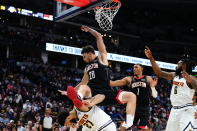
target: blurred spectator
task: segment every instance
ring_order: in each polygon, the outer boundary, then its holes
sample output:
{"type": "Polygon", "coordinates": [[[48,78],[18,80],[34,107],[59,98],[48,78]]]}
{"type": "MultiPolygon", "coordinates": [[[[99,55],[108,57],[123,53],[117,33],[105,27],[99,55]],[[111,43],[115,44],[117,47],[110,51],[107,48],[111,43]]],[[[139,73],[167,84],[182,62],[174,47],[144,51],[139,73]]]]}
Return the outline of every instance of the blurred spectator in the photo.
{"type": "Polygon", "coordinates": [[[31,109],[31,102],[30,104],[29,100],[25,100],[27,101],[23,104],[23,110],[30,111],[31,109]]]}
{"type": "Polygon", "coordinates": [[[52,131],[54,127],[53,126],[54,121],[52,117],[51,116],[51,109],[50,108],[46,108],[45,111],[45,116],[42,118],[41,119],[39,125],[40,123],[40,131],[52,131]]]}
{"type": "MultiPolygon", "coordinates": [[[[52,123],[55,123],[56,118],[59,112],[72,110],[72,106],[67,98],[62,97],[56,90],[61,88],[61,89],[65,90],[67,85],[76,85],[79,80],[84,73],[80,70],[73,69],[62,67],[56,67],[49,64],[42,65],[42,61],[33,58],[23,58],[25,59],[20,61],[16,60],[17,65],[12,64],[10,68],[7,61],[0,65],[0,70],[2,77],[0,79],[0,129],[7,129],[7,127],[10,127],[9,121],[12,120],[17,124],[17,128],[21,129],[25,128],[25,130],[38,130],[38,126],[39,122],[43,123],[42,126],[44,125],[44,118],[46,114],[45,108],[47,107],[51,108],[51,114],[46,116],[50,116],[49,121],[53,120],[52,123]],[[7,90],[8,85],[12,87],[7,90]],[[26,82],[23,81],[26,79],[26,82]],[[20,123],[17,122],[20,121],[20,123]]],[[[150,124],[152,128],[159,131],[165,129],[166,123],[169,116],[170,106],[169,96],[171,88],[170,82],[162,79],[160,79],[156,88],[159,96],[155,99],[151,99],[151,111],[150,124]]],[[[125,106],[114,106],[112,107],[100,107],[107,112],[118,125],[124,120],[125,116],[125,106]]],[[[46,124],[46,128],[51,128],[51,124],[50,123],[46,124]]],[[[116,74],[115,78],[125,74],[116,74]]],[[[55,127],[57,131],[59,127],[57,122],[55,127]]]]}
{"type": "Polygon", "coordinates": [[[17,123],[17,131],[25,131],[25,127],[24,129],[22,122],[19,120],[17,123]]]}
{"type": "Polygon", "coordinates": [[[6,130],[11,131],[16,131],[16,126],[14,122],[14,120],[10,120],[10,121],[7,125],[6,130]]]}

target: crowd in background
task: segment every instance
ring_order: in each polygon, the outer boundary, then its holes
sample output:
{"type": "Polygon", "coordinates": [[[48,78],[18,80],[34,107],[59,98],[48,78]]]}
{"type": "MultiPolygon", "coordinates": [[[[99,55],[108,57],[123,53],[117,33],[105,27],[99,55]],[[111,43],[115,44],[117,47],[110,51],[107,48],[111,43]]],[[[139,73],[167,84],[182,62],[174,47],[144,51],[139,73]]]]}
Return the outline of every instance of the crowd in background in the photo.
{"type": "MultiPolygon", "coordinates": [[[[90,34],[84,33],[80,30],[80,27],[79,27],[73,31],[72,28],[68,28],[64,31],[64,35],[60,34],[54,34],[51,32],[38,31],[30,28],[12,26],[4,26],[0,25],[0,43],[13,45],[14,44],[18,44],[33,45],[36,47],[45,47],[46,42],[53,43],[70,46],[78,47],[82,47],[86,45],[91,45],[95,46],[95,39],[90,34]]],[[[129,53],[128,48],[124,47],[125,46],[119,46],[119,49],[118,46],[119,42],[118,38],[111,37],[107,36],[106,37],[104,36],[106,43],[107,48],[109,52],[125,54],[127,54],[129,53]]],[[[45,27],[41,28],[44,29],[44,28],[45,27]]]]}
{"type": "MultiPolygon", "coordinates": [[[[76,68],[73,62],[68,62],[71,66],[64,64],[55,65],[49,60],[50,62],[43,64],[42,60],[35,57],[36,55],[40,57],[42,51],[45,51],[46,42],[77,47],[82,47],[89,44],[96,47],[95,40],[89,33],[85,33],[80,30],[80,27],[45,21],[29,17],[11,14],[6,14],[4,12],[0,14],[0,58],[3,58],[0,61],[0,131],[37,131],[43,123],[46,112],[50,109],[50,115],[52,119],[53,126],[55,130],[68,130],[62,128],[57,121],[57,117],[59,112],[72,110],[72,104],[68,98],[59,94],[57,90],[66,90],[67,85],[75,85],[80,82],[83,75],[83,67],[76,68]],[[20,53],[25,51],[35,55],[30,58],[30,54],[20,53]],[[18,48],[21,50],[17,52],[18,48]]],[[[134,22],[126,25],[124,19],[122,19],[123,24],[119,24],[124,27],[118,31],[123,32],[123,30],[128,33],[128,35],[116,33],[102,32],[108,52],[137,57],[144,58],[144,46],[153,42],[154,57],[158,60],[175,63],[183,53],[193,53],[195,56],[195,47],[190,43],[186,46],[186,43],[180,43],[176,41],[188,42],[196,42],[196,29],[190,24],[184,25],[171,22],[167,19],[168,15],[163,15],[157,12],[157,13],[146,11],[135,11],[130,13],[140,18],[135,17],[134,22]],[[150,18],[156,18],[156,16],[163,20],[164,24],[156,22],[152,22],[150,18]],[[168,24],[164,23],[166,19],[168,24]],[[159,41],[158,43],[154,43],[154,41],[159,41]],[[174,49],[176,49],[176,53],[174,53],[174,49]],[[147,24],[146,20],[150,21],[147,24]]],[[[150,126],[154,131],[161,131],[165,129],[171,108],[170,99],[171,82],[160,78],[156,87],[159,96],[156,99],[151,97],[150,110],[151,115],[149,120],[150,126]]],[[[110,115],[114,122],[119,126],[121,122],[125,120],[125,107],[121,105],[115,106],[101,107],[106,113],[110,115]]],[[[132,70],[126,73],[125,72],[124,63],[119,63],[121,66],[121,70],[112,69],[112,79],[120,79],[127,75],[131,75],[132,70]]],[[[153,74],[149,67],[148,72],[145,68],[145,74],[152,76],[153,74]]],[[[125,87],[115,87],[114,90],[125,87]]],[[[172,18],[175,18],[172,13],[172,18]]],[[[77,58],[79,63],[81,61],[77,58]]],[[[73,59],[66,59],[72,61],[72,60],[73,59]]],[[[184,18],[187,22],[189,21],[184,18]]]]}
{"type": "MultiPolygon", "coordinates": [[[[0,62],[0,130],[16,130],[25,131],[31,130],[36,131],[43,123],[43,118],[45,115],[47,107],[51,109],[51,115],[54,127],[57,130],[61,128],[57,121],[58,113],[64,110],[68,111],[72,110],[72,104],[67,97],[61,96],[57,91],[58,89],[62,90],[66,90],[67,85],[72,85],[74,86],[79,83],[83,75],[82,67],[77,68],[69,66],[69,68],[66,64],[59,66],[47,63],[43,64],[41,60],[32,56],[30,59],[30,57],[22,58],[20,53],[16,55],[12,54],[12,50],[10,48],[10,52],[5,52],[11,54],[12,59],[5,59],[0,62]]],[[[33,26],[26,24],[14,25],[8,21],[1,24],[8,24],[6,25],[0,25],[0,43],[11,48],[24,46],[24,49],[35,47],[44,50],[46,42],[78,47],[82,47],[89,44],[96,46],[95,39],[88,34],[81,32],[79,28],[74,30],[69,27],[61,33],[57,33],[54,29],[41,26],[33,26]]],[[[170,105],[169,95],[171,88],[171,82],[160,78],[156,88],[159,95],[156,99],[151,98],[151,107],[150,126],[156,131],[160,131],[165,129],[171,106],[170,105]]],[[[106,46],[108,51],[110,52],[136,56],[145,55],[142,51],[131,52],[129,47],[119,45],[119,38],[116,36],[104,36],[106,46]]],[[[125,107],[121,105],[116,105],[118,106],[101,107],[106,113],[110,115],[117,125],[119,126],[122,121],[124,121],[125,115],[125,107]]],[[[126,75],[131,75],[132,70],[126,74],[124,71],[113,69],[112,79],[118,79],[122,78],[126,75]]],[[[148,71],[148,75],[152,74],[152,72],[148,71]]],[[[115,90],[121,88],[116,86],[115,90]]],[[[37,52],[32,50],[31,52],[37,52]]],[[[122,67],[121,70],[125,70],[122,67]]]]}
{"type": "MultiPolygon", "coordinates": [[[[65,90],[68,85],[75,85],[81,80],[83,73],[81,70],[74,69],[62,67],[53,66],[49,64],[43,64],[40,60],[36,59],[25,58],[23,61],[13,60],[1,61],[0,66],[0,124],[0,130],[15,130],[21,128],[26,130],[35,130],[39,129],[39,124],[42,117],[44,117],[46,107],[51,109],[51,115],[56,129],[61,128],[57,122],[57,117],[58,113],[64,110],[70,111],[72,109],[72,105],[70,101],[65,97],[61,96],[57,91],[58,89],[65,90]]],[[[170,107],[169,98],[170,82],[162,79],[160,79],[158,84],[156,88],[158,91],[159,96],[155,99],[151,99],[151,109],[150,126],[156,131],[160,131],[165,129],[167,119],[168,119],[170,107]]],[[[124,120],[125,116],[125,106],[114,106],[112,107],[100,107],[107,112],[118,125],[124,120]]]]}

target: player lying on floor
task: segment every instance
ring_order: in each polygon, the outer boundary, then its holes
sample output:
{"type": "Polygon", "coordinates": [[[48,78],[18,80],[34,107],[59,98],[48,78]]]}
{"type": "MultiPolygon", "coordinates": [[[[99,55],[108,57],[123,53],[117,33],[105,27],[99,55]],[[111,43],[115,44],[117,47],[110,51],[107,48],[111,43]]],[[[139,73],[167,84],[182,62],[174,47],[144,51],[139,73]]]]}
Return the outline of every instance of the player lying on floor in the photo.
{"type": "MultiPolygon", "coordinates": [[[[82,126],[82,131],[117,131],[116,126],[112,120],[109,115],[106,114],[103,110],[96,106],[94,106],[89,108],[87,107],[82,109],[84,110],[79,110],[78,108],[74,107],[74,108],[70,113],[66,112],[64,112],[60,113],[58,117],[58,122],[61,124],[59,125],[70,127],[70,131],[76,131],[79,126],[82,126]]],[[[92,98],[88,100],[91,101],[95,98],[92,98]]],[[[103,100],[104,100],[104,97],[100,99],[103,100]]]]}

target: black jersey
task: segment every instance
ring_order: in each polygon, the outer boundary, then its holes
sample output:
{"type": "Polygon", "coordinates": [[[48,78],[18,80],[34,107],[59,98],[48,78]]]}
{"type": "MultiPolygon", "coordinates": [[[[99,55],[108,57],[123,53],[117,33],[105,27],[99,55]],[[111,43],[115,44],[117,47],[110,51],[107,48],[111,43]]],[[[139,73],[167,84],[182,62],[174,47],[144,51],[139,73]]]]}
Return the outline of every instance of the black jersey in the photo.
{"type": "Polygon", "coordinates": [[[109,67],[100,63],[98,57],[97,58],[92,61],[92,62],[87,64],[85,68],[86,72],[87,72],[89,77],[89,81],[88,86],[89,84],[90,88],[94,88],[95,90],[95,88],[99,90],[107,89],[107,90],[111,89],[109,87],[110,74],[109,76],[109,67]]]}
{"type": "Polygon", "coordinates": [[[130,85],[130,91],[134,93],[135,95],[136,93],[137,99],[137,105],[141,105],[148,106],[149,104],[150,98],[150,94],[151,90],[147,82],[146,76],[142,76],[141,78],[138,78],[134,76],[135,77],[131,77],[132,81],[130,85]]]}

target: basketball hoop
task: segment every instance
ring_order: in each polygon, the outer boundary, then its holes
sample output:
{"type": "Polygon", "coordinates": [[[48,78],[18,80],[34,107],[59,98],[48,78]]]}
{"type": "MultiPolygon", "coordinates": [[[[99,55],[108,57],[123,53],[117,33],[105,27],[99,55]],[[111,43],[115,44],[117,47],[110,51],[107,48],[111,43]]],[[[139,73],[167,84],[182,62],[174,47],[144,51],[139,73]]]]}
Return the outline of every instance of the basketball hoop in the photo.
{"type": "Polygon", "coordinates": [[[94,8],[95,16],[96,21],[99,23],[100,28],[101,28],[105,31],[111,30],[113,26],[113,20],[118,11],[121,6],[121,2],[118,0],[110,0],[110,2],[101,3],[103,4],[94,8]]]}

